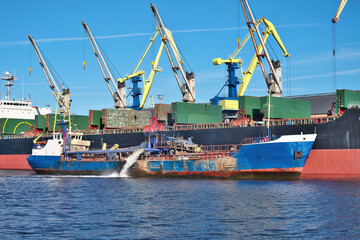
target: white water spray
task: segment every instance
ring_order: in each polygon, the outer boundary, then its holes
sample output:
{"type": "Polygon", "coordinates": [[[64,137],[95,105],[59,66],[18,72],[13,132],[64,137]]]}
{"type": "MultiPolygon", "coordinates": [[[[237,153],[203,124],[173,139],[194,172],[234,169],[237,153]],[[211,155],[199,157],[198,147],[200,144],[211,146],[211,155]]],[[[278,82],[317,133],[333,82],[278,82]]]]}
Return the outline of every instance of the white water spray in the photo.
{"type": "Polygon", "coordinates": [[[133,154],[126,158],[126,162],[122,169],[120,173],[120,177],[128,177],[128,170],[137,160],[141,153],[142,153],[146,150],[143,148],[139,148],[141,149],[135,150],[133,154]]]}

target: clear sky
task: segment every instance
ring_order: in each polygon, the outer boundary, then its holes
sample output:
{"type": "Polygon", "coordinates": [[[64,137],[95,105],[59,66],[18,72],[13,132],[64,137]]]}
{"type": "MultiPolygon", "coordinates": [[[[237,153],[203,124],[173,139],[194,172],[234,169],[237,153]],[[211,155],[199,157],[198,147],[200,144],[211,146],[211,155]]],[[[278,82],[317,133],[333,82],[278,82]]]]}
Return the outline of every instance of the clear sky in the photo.
{"type": "MultiPolygon", "coordinates": [[[[86,22],[121,76],[131,73],[156,27],[149,0],[117,1],[68,0],[56,1],[35,0],[29,1],[1,1],[0,40],[0,70],[15,73],[18,79],[12,91],[12,98],[18,99],[30,95],[34,106],[50,105],[54,111],[56,103],[26,34],[31,34],[46,57],[70,89],[73,96],[72,114],[88,114],[89,109],[113,108],[113,101],[105,84],[88,40],[81,24],[82,19],[86,22]],[[85,49],[86,70],[82,69],[85,49]],[[32,69],[32,74],[27,73],[30,65],[32,69]]],[[[280,0],[275,1],[261,0],[249,0],[256,18],[265,17],[274,24],[284,44],[291,56],[289,62],[281,54],[281,50],[273,39],[269,40],[276,57],[282,62],[284,95],[294,95],[333,92],[335,88],[332,78],[332,20],[341,0],[296,1],[280,0]]],[[[207,102],[216,95],[226,80],[226,69],[224,65],[216,66],[212,65],[212,59],[217,57],[226,58],[237,48],[237,36],[243,39],[248,32],[239,0],[218,1],[212,0],[185,0],[179,1],[153,0],[166,26],[170,29],[179,48],[195,74],[196,88],[196,102],[207,102]]],[[[360,9],[360,0],[349,0],[340,16],[340,20],[336,25],[337,89],[345,89],[360,90],[360,33],[358,29],[356,17],[360,9]]],[[[157,100],[158,95],[164,95],[164,104],[181,100],[181,94],[170,67],[168,59],[164,51],[159,65],[164,71],[156,74],[150,94],[157,100]]],[[[259,96],[266,96],[266,84],[258,67],[244,95],[259,96]]],[[[243,69],[247,68],[254,53],[250,40],[238,55],[243,61],[243,69]]],[[[148,78],[151,65],[160,44],[158,39],[154,45],[156,49],[150,51],[141,68],[148,78]]],[[[6,93],[3,84],[0,89],[3,97],[6,93]]]]}

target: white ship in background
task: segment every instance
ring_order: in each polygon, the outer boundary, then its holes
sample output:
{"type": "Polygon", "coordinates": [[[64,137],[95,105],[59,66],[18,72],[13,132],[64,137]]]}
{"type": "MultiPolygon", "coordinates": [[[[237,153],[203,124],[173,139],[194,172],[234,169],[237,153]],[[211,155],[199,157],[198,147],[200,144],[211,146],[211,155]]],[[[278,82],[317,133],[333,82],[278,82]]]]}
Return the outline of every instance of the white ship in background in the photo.
{"type": "Polygon", "coordinates": [[[15,119],[30,119],[34,120],[36,115],[44,115],[49,114],[52,112],[50,108],[38,107],[32,106],[32,101],[31,103],[30,97],[27,99],[23,98],[19,100],[11,100],[10,95],[10,88],[14,83],[16,79],[14,75],[13,75],[8,72],[4,72],[0,78],[5,81],[6,81],[5,85],[7,88],[7,94],[4,99],[0,99],[0,119],[6,118],[15,119]]]}

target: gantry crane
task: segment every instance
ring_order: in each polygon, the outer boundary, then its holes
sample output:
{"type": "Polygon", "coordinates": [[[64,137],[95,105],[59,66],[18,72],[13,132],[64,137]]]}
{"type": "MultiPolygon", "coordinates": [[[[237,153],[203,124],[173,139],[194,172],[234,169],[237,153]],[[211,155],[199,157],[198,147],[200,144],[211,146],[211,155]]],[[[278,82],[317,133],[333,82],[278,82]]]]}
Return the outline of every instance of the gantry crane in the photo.
{"type": "Polygon", "coordinates": [[[124,78],[119,78],[118,81],[123,84],[127,80],[131,80],[132,84],[133,105],[130,107],[136,110],[139,110],[143,108],[152,85],[156,72],[161,71],[158,67],[158,65],[163,49],[164,45],[163,41],[160,46],[158,53],[154,62],[152,62],[152,69],[148,79],[145,82],[145,74],[143,70],[138,71],[139,67],[156,38],[160,30],[157,30],[153,37],[150,40],[150,42],[140,59],[133,72],[131,75],[128,75],[124,78]],[[142,81],[143,85],[144,92],[142,93],[140,89],[138,83],[142,81]],[[144,95],[143,96],[140,103],[140,95],[144,95]]]}
{"type": "Polygon", "coordinates": [[[50,70],[43,56],[34,39],[28,34],[28,37],[34,49],[40,64],[42,68],[49,85],[52,93],[57,101],[57,105],[59,108],[60,113],[67,116],[70,116],[70,92],[69,88],[64,88],[64,84],[62,81],[62,86],[57,86],[61,84],[59,81],[50,70]]]}
{"type": "Polygon", "coordinates": [[[94,37],[87,24],[83,21],[82,20],[82,24],[86,32],[94,53],[95,55],[103,76],[107,86],[115,102],[115,108],[126,108],[126,87],[124,82],[118,82],[118,84],[116,84],[116,82],[98,46],[94,37]]]}
{"type": "Polygon", "coordinates": [[[179,87],[183,96],[183,101],[192,103],[195,102],[195,82],[194,73],[192,72],[185,71],[185,66],[171,33],[170,30],[166,28],[163,21],[160,16],[158,11],[155,6],[151,2],[151,8],[153,12],[161,37],[163,43],[171,65],[174,74],[179,87]],[[180,71],[181,76],[185,83],[182,85],[179,78],[178,71],[180,71]],[[175,59],[176,64],[175,66],[173,58],[175,59]],[[173,54],[172,57],[171,53],[173,54]]]}

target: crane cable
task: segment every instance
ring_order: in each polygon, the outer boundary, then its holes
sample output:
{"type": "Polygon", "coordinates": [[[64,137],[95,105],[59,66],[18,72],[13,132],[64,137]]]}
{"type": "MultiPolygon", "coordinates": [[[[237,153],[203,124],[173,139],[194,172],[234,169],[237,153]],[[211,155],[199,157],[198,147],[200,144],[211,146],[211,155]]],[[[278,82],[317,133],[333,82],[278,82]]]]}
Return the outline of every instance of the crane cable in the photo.
{"type": "Polygon", "coordinates": [[[240,5],[238,0],[236,0],[236,8],[237,24],[237,40],[238,48],[240,48],[240,5]]]}
{"type": "Polygon", "coordinates": [[[31,69],[32,71],[31,64],[31,54],[32,50],[31,52],[32,48],[31,50],[32,47],[29,43],[29,75],[31,75],[31,69]]]}
{"type": "Polygon", "coordinates": [[[337,82],[336,75],[337,75],[336,72],[336,38],[335,23],[333,23],[332,26],[332,59],[332,90],[335,91],[336,89],[337,82]]]}
{"type": "Polygon", "coordinates": [[[83,29],[83,68],[85,71],[86,61],[86,38],[85,33],[86,35],[85,29],[83,29]]]}
{"type": "Polygon", "coordinates": [[[63,87],[69,89],[69,88],[65,82],[63,80],[56,70],[52,65],[51,63],[43,53],[42,52],[40,48],[39,50],[40,52],[43,57],[45,62],[47,63],[49,71],[52,75],[54,80],[57,84],[59,86],[63,88],[63,87]]]}
{"type": "Polygon", "coordinates": [[[287,91],[288,97],[291,96],[291,92],[290,79],[290,58],[287,58],[287,91]]]}

